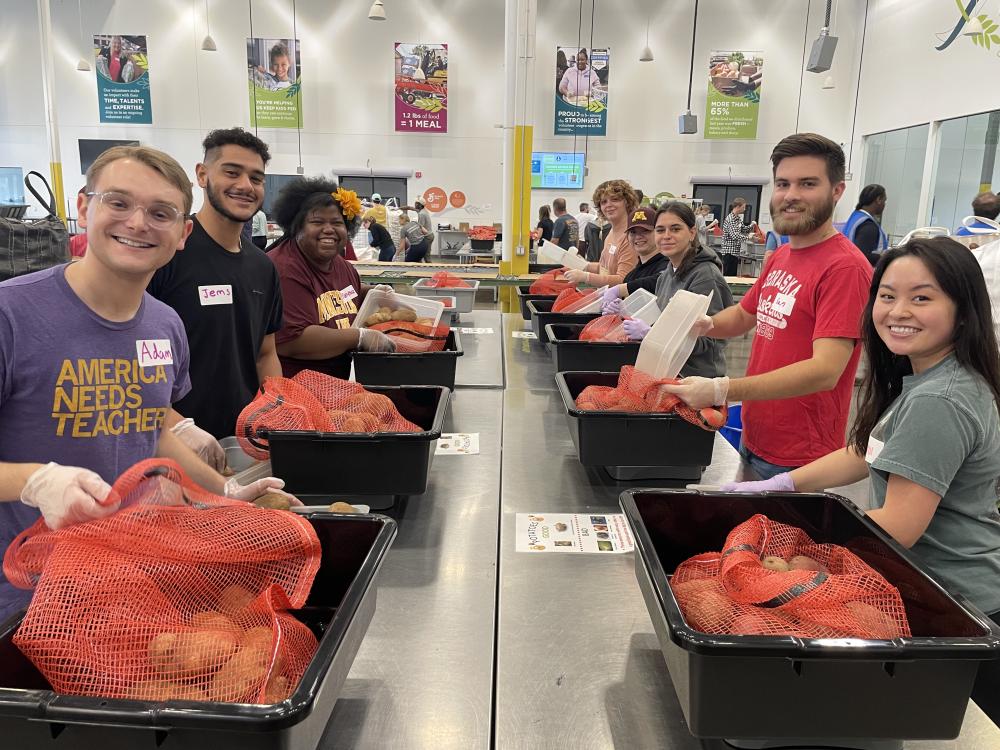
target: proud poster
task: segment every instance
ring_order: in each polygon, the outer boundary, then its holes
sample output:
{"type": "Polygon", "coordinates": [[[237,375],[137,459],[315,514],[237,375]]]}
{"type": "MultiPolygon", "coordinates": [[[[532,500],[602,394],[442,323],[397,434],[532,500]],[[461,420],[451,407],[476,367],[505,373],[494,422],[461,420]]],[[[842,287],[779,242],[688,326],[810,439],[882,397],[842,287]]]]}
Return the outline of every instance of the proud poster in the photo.
{"type": "Polygon", "coordinates": [[[608,87],[610,52],[608,48],[597,48],[557,47],[555,82],[555,105],[554,134],[559,135],[603,136],[607,133],[608,100],[608,87]]]}
{"type": "Polygon", "coordinates": [[[756,139],[762,80],[763,57],[761,51],[713,51],[710,59],[708,73],[709,79],[704,134],[705,139],[756,139]]]}
{"type": "Polygon", "coordinates": [[[247,55],[251,126],[278,128],[302,128],[302,113],[300,87],[300,41],[293,39],[259,38],[247,38],[247,55]]]}
{"type": "Polygon", "coordinates": [[[101,123],[127,123],[152,124],[146,35],[99,35],[94,37],[99,114],[101,123]]]}
{"type": "Polygon", "coordinates": [[[394,91],[395,132],[409,132],[413,131],[443,133],[447,132],[448,44],[418,44],[396,43],[394,55],[395,86],[394,91]]]}

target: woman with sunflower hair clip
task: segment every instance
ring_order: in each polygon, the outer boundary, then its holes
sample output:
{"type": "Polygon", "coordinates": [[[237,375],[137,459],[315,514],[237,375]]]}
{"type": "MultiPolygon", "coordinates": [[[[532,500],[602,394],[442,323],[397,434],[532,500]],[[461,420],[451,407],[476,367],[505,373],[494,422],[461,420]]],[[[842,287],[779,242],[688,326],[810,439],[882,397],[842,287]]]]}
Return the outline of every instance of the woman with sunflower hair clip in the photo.
{"type": "MultiPolygon", "coordinates": [[[[344,250],[360,219],[362,205],[355,192],[341,188],[335,181],[319,177],[298,179],[287,184],[280,192],[273,206],[273,216],[285,234],[268,253],[278,272],[284,305],[283,327],[276,335],[276,345],[284,376],[290,377],[305,368],[340,378],[349,377],[352,350],[392,352],[395,347],[386,335],[376,330],[350,327],[370,287],[361,283],[359,273],[343,258],[344,250]]],[[[390,286],[375,287],[392,291],[390,286]]]]}

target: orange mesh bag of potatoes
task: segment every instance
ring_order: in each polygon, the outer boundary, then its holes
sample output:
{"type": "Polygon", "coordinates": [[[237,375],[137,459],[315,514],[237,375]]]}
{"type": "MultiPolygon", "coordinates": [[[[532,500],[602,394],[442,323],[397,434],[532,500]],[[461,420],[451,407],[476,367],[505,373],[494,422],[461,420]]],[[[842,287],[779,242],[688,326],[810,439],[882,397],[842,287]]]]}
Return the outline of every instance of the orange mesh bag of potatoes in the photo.
{"type": "Polygon", "coordinates": [[[445,347],[450,330],[450,326],[445,323],[440,323],[436,326],[421,323],[419,319],[413,322],[401,321],[391,321],[368,326],[384,333],[395,343],[397,353],[414,353],[442,351],[445,347]]]}
{"type": "Polygon", "coordinates": [[[603,315],[587,323],[582,330],[579,336],[580,341],[602,342],[609,343],[623,343],[628,341],[628,337],[625,332],[623,324],[624,320],[620,315],[603,315]]]}
{"type": "Polygon", "coordinates": [[[575,288],[575,285],[568,280],[560,269],[552,269],[538,277],[529,287],[529,293],[537,295],[558,295],[565,290],[575,288]]]}
{"type": "Polygon", "coordinates": [[[122,501],[120,510],[109,517],[51,531],[41,519],[15,539],[5,553],[4,572],[13,585],[34,590],[32,601],[13,641],[59,693],[122,699],[277,703],[289,697],[318,647],[315,635],[288,611],[304,607],[321,560],[321,546],[310,523],[297,514],[263,509],[210,494],[191,482],[173,461],[153,459],[135,465],[115,482],[112,495],[122,501]]]}
{"type": "Polygon", "coordinates": [[[431,288],[471,288],[472,285],[457,275],[445,271],[441,271],[433,274],[431,278],[427,280],[425,286],[431,288]]]}
{"type": "Polygon", "coordinates": [[[552,305],[551,312],[573,313],[596,299],[593,292],[584,292],[574,288],[569,288],[559,293],[552,305]]]}
{"type": "Polygon", "coordinates": [[[679,565],[670,584],[687,624],[708,634],[754,635],[786,635],[814,638],[892,639],[911,635],[900,592],[857,555],[838,545],[814,543],[800,528],[778,523],[758,514],[731,530],[722,552],[697,555],[679,565]]]}
{"type": "Polygon", "coordinates": [[[728,411],[726,405],[696,409],[687,406],[678,397],[663,390],[659,386],[680,382],[675,379],[658,380],[628,364],[620,370],[618,382],[615,387],[603,386],[588,386],[575,398],[578,409],[589,411],[612,411],[636,413],[675,413],[683,419],[708,431],[715,431],[725,425],[728,411]]]}

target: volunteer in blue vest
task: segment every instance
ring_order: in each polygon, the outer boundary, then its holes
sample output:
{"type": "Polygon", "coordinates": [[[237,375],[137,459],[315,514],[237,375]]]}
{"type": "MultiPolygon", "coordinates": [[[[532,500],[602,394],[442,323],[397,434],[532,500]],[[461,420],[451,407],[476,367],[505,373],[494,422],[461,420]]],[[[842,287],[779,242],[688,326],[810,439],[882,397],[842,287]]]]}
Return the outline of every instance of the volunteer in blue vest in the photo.
{"type": "MultiPolygon", "coordinates": [[[[991,225],[979,220],[986,219],[995,221],[1000,213],[1000,195],[986,190],[975,197],[972,202],[973,215],[977,220],[971,223],[971,228],[988,230],[995,228],[991,225]]],[[[963,225],[956,229],[955,234],[962,236],[973,235],[973,231],[963,225]]]]}
{"type": "Polygon", "coordinates": [[[855,210],[849,217],[843,229],[843,234],[859,248],[874,268],[877,263],[880,254],[888,248],[888,238],[881,226],[880,220],[886,203],[886,192],[883,186],[876,184],[869,184],[862,189],[855,210]]]}
{"type": "Polygon", "coordinates": [[[765,244],[765,251],[762,262],[762,268],[770,256],[781,246],[789,242],[789,236],[780,234],[773,230],[769,230],[766,235],[765,244]]]}

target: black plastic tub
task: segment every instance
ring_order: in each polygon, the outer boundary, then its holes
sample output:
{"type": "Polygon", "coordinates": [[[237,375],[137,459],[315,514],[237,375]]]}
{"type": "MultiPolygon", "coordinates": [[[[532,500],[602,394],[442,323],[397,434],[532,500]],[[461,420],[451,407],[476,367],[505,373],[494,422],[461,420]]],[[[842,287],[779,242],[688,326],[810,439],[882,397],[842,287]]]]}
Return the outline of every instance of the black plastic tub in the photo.
{"type": "Polygon", "coordinates": [[[530,300],[545,300],[554,301],[557,295],[541,294],[534,294],[529,292],[530,286],[518,286],[516,289],[521,313],[523,320],[531,320],[531,312],[528,308],[527,303],[530,300]]]}
{"type": "Polygon", "coordinates": [[[463,353],[459,332],[454,329],[449,331],[444,350],[435,352],[403,353],[354,352],[353,357],[356,381],[367,385],[434,385],[443,386],[450,389],[454,388],[457,360],[463,353]]]}
{"type": "Polygon", "coordinates": [[[543,274],[553,270],[563,268],[563,266],[559,264],[543,263],[529,263],[528,269],[528,273],[533,274],[543,274]]]}
{"type": "Polygon", "coordinates": [[[309,516],[322,545],[322,562],[305,608],[291,612],[314,632],[319,640],[319,648],[293,695],[281,704],[261,705],[183,701],[158,702],[55,695],[45,679],[11,641],[24,612],[8,620],[0,629],[0,730],[3,748],[77,750],[270,750],[317,749],[341,689],[375,611],[377,574],[396,532],[396,522],[383,516],[348,516],[317,512],[309,516]]]}
{"type": "Polygon", "coordinates": [[[690,423],[672,413],[641,414],[621,412],[600,412],[577,409],[576,399],[587,386],[616,386],[619,376],[617,372],[584,372],[560,372],[555,375],[557,386],[567,411],[570,431],[581,463],[586,466],[614,467],[609,472],[615,478],[629,478],[624,467],[671,467],[658,478],[699,478],[704,468],[711,464],[715,434],[690,423]],[[676,469],[685,470],[678,474],[672,473],[676,469]]]}
{"type": "Polygon", "coordinates": [[[530,314],[532,329],[541,343],[548,343],[545,326],[549,324],[558,324],[577,323],[584,324],[600,316],[600,313],[567,313],[561,312],[555,313],[551,311],[554,301],[554,300],[529,300],[526,304],[530,314]]]}
{"type": "Polygon", "coordinates": [[[815,746],[831,738],[910,739],[952,739],[959,734],[978,665],[1000,655],[1000,629],[961,599],[949,594],[924,571],[919,562],[845,499],[831,494],[766,493],[755,495],[663,490],[628,490],[619,499],[636,540],[636,574],[689,729],[696,737],[752,739],[809,738],[815,746]],[[852,550],[901,591],[913,637],[890,640],[814,639],[789,637],[706,635],[687,626],[667,582],[679,564],[695,554],[721,550],[730,530],[757,513],[804,530],[815,542],[837,544],[852,550]]]}
{"type": "Polygon", "coordinates": [[[272,431],[267,434],[272,474],[286,480],[286,490],[300,497],[373,496],[405,496],[422,494],[425,490],[437,440],[440,436],[450,397],[450,389],[439,386],[408,386],[366,386],[367,390],[390,397],[403,417],[423,428],[421,432],[368,434],[354,433],[328,433],[312,431],[272,431]]]}
{"type": "Polygon", "coordinates": [[[580,341],[579,336],[586,324],[547,324],[546,332],[556,372],[583,371],[616,372],[626,365],[635,365],[641,341],[618,343],[586,341],[580,341]]]}

